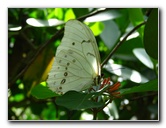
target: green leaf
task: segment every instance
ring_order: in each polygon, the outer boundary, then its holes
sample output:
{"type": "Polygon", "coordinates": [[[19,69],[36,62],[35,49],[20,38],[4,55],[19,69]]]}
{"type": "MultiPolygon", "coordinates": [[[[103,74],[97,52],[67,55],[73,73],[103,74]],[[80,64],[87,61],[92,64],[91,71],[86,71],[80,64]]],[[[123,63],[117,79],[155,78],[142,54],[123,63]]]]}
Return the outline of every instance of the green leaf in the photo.
{"type": "Polygon", "coordinates": [[[100,22],[97,22],[93,23],[93,25],[89,26],[90,28],[93,32],[94,36],[97,36],[101,34],[104,28],[104,25],[100,22]]]}
{"type": "Polygon", "coordinates": [[[53,26],[57,26],[63,24],[64,24],[64,22],[60,20],[54,19],[44,20],[32,18],[29,18],[26,20],[27,24],[28,24],[35,27],[46,27],[51,26],[49,27],[53,26]]]}
{"type": "Polygon", "coordinates": [[[158,79],[153,79],[155,80],[152,80],[144,84],[139,84],[141,85],[130,88],[124,89],[119,90],[121,95],[123,95],[133,93],[143,92],[150,91],[158,91],[158,79]]]}
{"type": "MultiPolygon", "coordinates": [[[[52,11],[56,18],[62,20],[63,20],[64,15],[63,10],[62,8],[55,8],[54,11],[52,11]]],[[[51,14],[52,14],[52,13],[51,12],[51,14]]],[[[49,18],[49,15],[48,16],[49,18]]]]}
{"type": "Polygon", "coordinates": [[[31,95],[38,99],[45,99],[53,97],[59,96],[59,95],[50,90],[48,87],[44,86],[41,84],[40,84],[36,86],[31,90],[31,95]]]}
{"type": "MultiPolygon", "coordinates": [[[[111,10],[106,10],[102,12],[96,14],[88,17],[83,21],[85,22],[93,22],[104,21],[111,20],[117,18],[121,16],[120,13],[115,10],[109,9],[111,10]]],[[[98,11],[101,10],[103,9],[99,9],[98,11]]]]}
{"type": "Polygon", "coordinates": [[[147,78],[139,72],[135,70],[119,64],[115,64],[108,62],[110,63],[107,63],[104,67],[107,71],[116,75],[119,76],[123,77],[125,79],[129,79],[129,80],[134,82],[137,83],[146,83],[148,80],[148,78],[147,78]],[[119,70],[114,70],[117,69],[119,70]]]}
{"type": "MultiPolygon", "coordinates": [[[[129,10],[128,8],[129,14],[129,16],[131,21],[134,26],[136,26],[144,21],[144,17],[142,11],[142,9],[138,8],[130,8],[129,10]]],[[[142,39],[143,36],[144,26],[143,26],[139,28],[138,31],[142,39]]]]}
{"type": "Polygon", "coordinates": [[[124,41],[126,42],[122,44],[117,50],[115,55],[119,54],[117,55],[122,56],[125,58],[128,56],[132,56],[133,57],[132,51],[134,50],[132,49],[139,48],[143,48],[142,41],[140,37],[136,37],[131,39],[130,39],[126,41],[124,41]]]}
{"type": "Polygon", "coordinates": [[[124,32],[125,32],[127,27],[128,27],[130,23],[128,10],[124,8],[120,9],[117,11],[119,12],[121,16],[117,18],[114,20],[118,26],[118,27],[122,34],[124,34],[124,32]]]}
{"type": "Polygon", "coordinates": [[[56,104],[62,106],[63,106],[69,109],[74,110],[86,109],[91,108],[95,108],[100,107],[104,105],[104,103],[100,102],[96,102],[89,99],[92,97],[93,93],[87,94],[74,91],[70,91],[66,93],[63,96],[59,97],[56,98],[56,104]]]}
{"type": "Polygon", "coordinates": [[[74,13],[77,18],[82,16],[88,14],[89,12],[88,8],[72,8],[72,9],[74,13]]]}
{"type": "Polygon", "coordinates": [[[144,32],[144,44],[146,52],[150,55],[149,56],[153,57],[154,59],[158,59],[158,9],[156,8],[151,11],[153,12],[151,12],[146,24],[144,32]]]}
{"type": "Polygon", "coordinates": [[[75,15],[72,9],[70,8],[68,9],[67,9],[66,13],[65,11],[64,21],[67,21],[71,19],[76,19],[75,15]]]}
{"type": "Polygon", "coordinates": [[[135,48],[133,51],[134,55],[146,66],[149,68],[153,69],[153,63],[148,55],[145,50],[146,49],[140,48],[135,48]]]}
{"type": "Polygon", "coordinates": [[[101,37],[105,44],[109,49],[112,49],[115,44],[117,41],[120,35],[120,32],[117,25],[114,21],[110,20],[106,21],[103,21],[103,22],[105,26],[103,31],[100,36],[101,36],[101,37]]]}

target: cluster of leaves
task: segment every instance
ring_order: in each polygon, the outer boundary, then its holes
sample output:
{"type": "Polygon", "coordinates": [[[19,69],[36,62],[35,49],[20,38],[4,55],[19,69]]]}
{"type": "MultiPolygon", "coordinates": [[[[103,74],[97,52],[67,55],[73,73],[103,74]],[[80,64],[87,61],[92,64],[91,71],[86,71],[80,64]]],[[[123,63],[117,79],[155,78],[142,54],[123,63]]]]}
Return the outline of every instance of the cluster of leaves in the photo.
{"type": "Polygon", "coordinates": [[[9,90],[8,105],[8,119],[13,120],[66,120],[70,119],[75,120],[83,120],[96,118],[100,120],[129,120],[133,119],[144,120],[158,120],[158,9],[139,8],[131,9],[105,9],[71,8],[50,8],[44,9],[8,8],[8,24],[9,28],[8,39],[8,86],[9,90]],[[45,83],[40,83],[46,80],[47,76],[52,64],[55,51],[63,35],[63,27],[65,22],[71,19],[78,19],[87,23],[94,33],[98,44],[101,57],[102,67],[102,72],[105,78],[110,76],[113,83],[120,81],[121,85],[119,91],[122,97],[113,100],[112,103],[106,105],[105,100],[102,102],[95,102],[89,99],[100,95],[102,91],[94,93],[87,94],[71,91],[62,96],[59,96],[47,88],[45,83]],[[91,110],[97,110],[98,107],[104,108],[99,111],[92,111],[91,110]]]}

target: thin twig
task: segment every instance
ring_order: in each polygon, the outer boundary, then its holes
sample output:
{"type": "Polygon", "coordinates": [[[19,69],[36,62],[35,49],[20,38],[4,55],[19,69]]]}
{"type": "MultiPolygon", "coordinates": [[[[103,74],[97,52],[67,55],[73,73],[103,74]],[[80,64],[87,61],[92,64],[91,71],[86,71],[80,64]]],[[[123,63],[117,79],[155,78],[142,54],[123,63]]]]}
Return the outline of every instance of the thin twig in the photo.
{"type": "Polygon", "coordinates": [[[146,23],[146,21],[145,21],[141,23],[135,27],[122,39],[113,49],[104,61],[102,62],[101,67],[101,69],[104,65],[104,64],[108,63],[107,62],[112,56],[120,46],[123,42],[125,42],[128,37],[129,36],[136,30],[140,27],[146,23]]]}
{"type": "Polygon", "coordinates": [[[98,112],[96,108],[93,108],[93,120],[97,120],[97,116],[98,112]]]}
{"type": "MultiPolygon", "coordinates": [[[[41,48],[40,46],[39,48],[33,57],[25,67],[25,68],[20,71],[13,79],[8,82],[8,88],[10,88],[13,83],[24,74],[29,67],[32,63],[42,51],[46,46],[52,42],[57,38],[58,38],[61,33],[62,35],[62,33],[64,30],[64,28],[60,29],[62,30],[56,31],[58,32],[54,35],[53,36],[51,39],[42,45],[41,44],[41,48]]],[[[81,21],[87,18],[88,17],[92,16],[105,11],[109,9],[104,9],[100,10],[101,9],[98,10],[93,12],[89,14],[83,16],[77,19],[81,21]]]]}
{"type": "Polygon", "coordinates": [[[112,99],[108,100],[107,102],[102,108],[98,109],[98,112],[104,109],[108,104],[112,102],[112,99]]]}
{"type": "Polygon", "coordinates": [[[106,11],[109,10],[111,10],[111,8],[107,8],[103,9],[100,9],[96,10],[91,13],[78,18],[76,19],[82,21],[91,16],[93,16],[106,11]]]}
{"type": "Polygon", "coordinates": [[[21,31],[20,30],[20,35],[26,40],[25,43],[27,43],[29,46],[30,47],[34,50],[36,50],[36,46],[30,41],[26,35],[27,34],[25,34],[21,31]]]}

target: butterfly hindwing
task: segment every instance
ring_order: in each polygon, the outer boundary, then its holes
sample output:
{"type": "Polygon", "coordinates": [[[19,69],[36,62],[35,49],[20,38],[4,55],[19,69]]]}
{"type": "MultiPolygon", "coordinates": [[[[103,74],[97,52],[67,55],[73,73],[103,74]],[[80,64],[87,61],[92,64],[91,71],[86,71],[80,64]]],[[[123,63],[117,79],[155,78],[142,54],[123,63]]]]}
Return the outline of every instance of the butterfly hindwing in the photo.
{"type": "Polygon", "coordinates": [[[66,23],[65,28],[64,37],[63,37],[60,45],[57,49],[54,63],[48,77],[47,82],[50,89],[57,93],[63,94],[64,93],[70,90],[82,91],[83,90],[90,88],[94,82],[95,77],[99,76],[100,74],[100,58],[95,38],[92,32],[87,26],[76,20],[70,20],[66,23]]]}
{"type": "Polygon", "coordinates": [[[51,90],[52,90],[59,93],[68,91],[68,89],[78,91],[87,89],[93,84],[93,80],[92,76],[87,69],[92,70],[89,66],[87,62],[85,65],[82,63],[80,63],[85,61],[85,59],[78,54],[73,51],[72,52],[69,50],[62,50],[59,54],[55,59],[55,61],[49,74],[49,78],[47,81],[51,90]],[[76,85],[78,86],[75,86],[76,85]]]}

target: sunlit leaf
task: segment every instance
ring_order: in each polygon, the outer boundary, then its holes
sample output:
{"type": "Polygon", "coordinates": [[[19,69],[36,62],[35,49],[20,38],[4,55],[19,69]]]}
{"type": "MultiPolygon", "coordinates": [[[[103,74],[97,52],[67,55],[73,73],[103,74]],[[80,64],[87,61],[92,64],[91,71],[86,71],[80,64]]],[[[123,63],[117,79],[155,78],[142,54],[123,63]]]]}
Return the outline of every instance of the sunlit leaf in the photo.
{"type": "Polygon", "coordinates": [[[35,9],[31,9],[34,11],[31,12],[30,10],[28,16],[29,14],[29,17],[33,18],[37,18],[44,19],[45,17],[45,13],[43,13],[47,10],[44,8],[39,8],[35,9]]]}
{"type": "Polygon", "coordinates": [[[97,22],[93,24],[94,25],[89,26],[91,30],[92,30],[94,35],[97,36],[101,34],[104,28],[104,26],[101,22],[97,22]]]}
{"type": "Polygon", "coordinates": [[[71,9],[67,9],[67,12],[66,10],[64,21],[67,21],[71,19],[75,19],[76,18],[74,13],[72,9],[70,8],[71,9]]]}
{"type": "Polygon", "coordinates": [[[119,31],[118,27],[114,21],[108,20],[110,21],[106,21],[102,22],[104,23],[104,29],[100,36],[101,36],[101,37],[105,44],[109,49],[113,49],[112,48],[115,44],[120,35],[120,31],[119,31]]]}
{"type": "Polygon", "coordinates": [[[20,26],[9,24],[8,26],[8,30],[11,31],[18,31],[22,29],[22,27],[20,26]]]}
{"type": "Polygon", "coordinates": [[[113,115],[114,119],[118,119],[119,117],[119,115],[117,107],[114,101],[112,101],[112,103],[107,105],[103,110],[108,116],[109,114],[109,121],[111,117],[112,117],[113,115]]]}
{"type": "Polygon", "coordinates": [[[63,8],[55,8],[54,12],[53,10],[55,17],[57,17],[57,19],[62,20],[64,15],[63,10],[63,8]]]}
{"type": "Polygon", "coordinates": [[[30,18],[26,20],[27,24],[28,24],[35,27],[42,27],[53,26],[57,26],[62,24],[65,22],[55,19],[43,20],[32,18],[30,18]]]}
{"type": "Polygon", "coordinates": [[[57,96],[59,96],[59,95],[53,92],[47,87],[40,84],[36,86],[31,90],[31,95],[37,99],[45,99],[57,96]]]}
{"type": "Polygon", "coordinates": [[[117,64],[113,64],[109,63],[105,65],[104,68],[108,71],[119,76],[123,77],[124,79],[128,79],[136,83],[144,83],[148,81],[148,79],[137,71],[124,66],[117,64]]]}
{"type": "Polygon", "coordinates": [[[143,48],[136,48],[138,49],[134,49],[133,52],[136,57],[146,66],[152,69],[153,69],[153,64],[150,58],[143,48]]]}
{"type": "MultiPolygon", "coordinates": [[[[113,19],[121,16],[117,11],[111,10],[108,10],[104,11],[95,15],[88,17],[83,21],[87,22],[91,22],[104,21],[113,19]]],[[[102,9],[103,8],[99,9],[102,10],[102,9]]]]}

